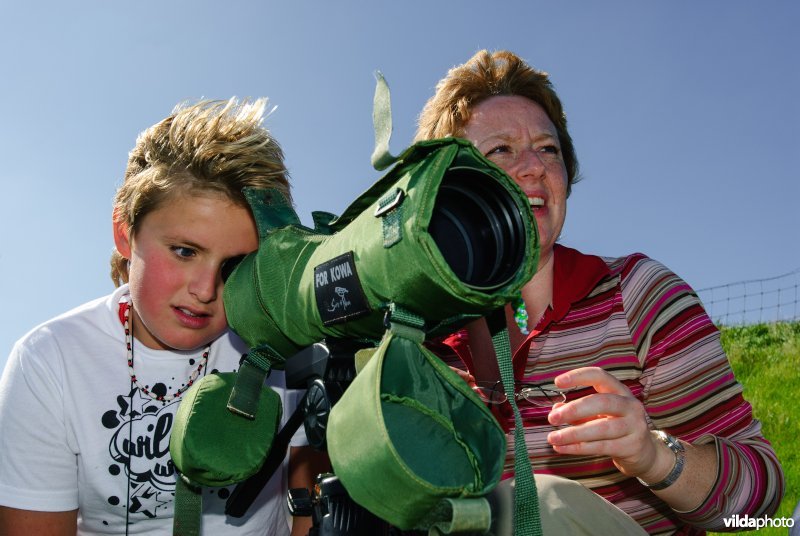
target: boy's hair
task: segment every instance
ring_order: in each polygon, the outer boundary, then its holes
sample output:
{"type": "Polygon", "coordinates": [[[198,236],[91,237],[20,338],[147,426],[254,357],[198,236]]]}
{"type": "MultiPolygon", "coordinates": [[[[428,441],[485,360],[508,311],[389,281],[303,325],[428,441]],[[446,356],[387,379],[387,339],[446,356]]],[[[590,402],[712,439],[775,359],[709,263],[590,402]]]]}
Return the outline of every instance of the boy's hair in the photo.
{"type": "MultiPolygon", "coordinates": [[[[249,207],[242,191],[243,187],[270,188],[279,189],[291,203],[288,173],[283,162],[283,153],[278,143],[262,125],[267,99],[237,101],[236,97],[226,101],[201,101],[195,104],[180,103],[168,117],[140,134],[133,149],[130,153],[123,183],[115,195],[113,216],[114,221],[126,224],[132,237],[146,215],[159,207],[173,195],[199,192],[222,194],[238,205],[249,207]]],[[[128,281],[128,261],[114,249],[111,260],[111,278],[117,286],[128,281]]]]}
{"type": "Polygon", "coordinates": [[[568,177],[568,196],[573,184],[578,181],[578,162],[572,140],[567,129],[567,121],[561,102],[550,81],[548,73],[536,70],[511,51],[494,51],[481,50],[463,64],[450,69],[445,77],[437,83],[435,94],[428,100],[419,117],[415,141],[440,138],[451,136],[462,137],[473,108],[488,98],[501,95],[526,97],[541,106],[557,130],[568,177]]]}

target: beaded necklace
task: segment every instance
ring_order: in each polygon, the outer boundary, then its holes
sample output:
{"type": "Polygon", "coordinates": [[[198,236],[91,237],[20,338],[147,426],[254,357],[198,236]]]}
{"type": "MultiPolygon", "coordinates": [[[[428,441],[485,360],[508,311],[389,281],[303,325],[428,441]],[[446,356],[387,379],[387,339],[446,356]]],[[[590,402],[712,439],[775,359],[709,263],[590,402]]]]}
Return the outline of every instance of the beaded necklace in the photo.
{"type": "Polygon", "coordinates": [[[121,304],[123,311],[123,324],[125,333],[128,362],[128,368],[132,383],[144,394],[155,400],[163,402],[169,402],[181,396],[185,391],[191,387],[196,380],[207,363],[210,350],[211,344],[208,345],[203,353],[198,366],[193,372],[189,378],[187,384],[170,395],[159,395],[152,392],[138,383],[136,375],[134,371],[134,359],[132,330],[130,327],[129,315],[133,307],[129,301],[127,304],[121,304]]]}
{"type": "Polygon", "coordinates": [[[521,294],[512,300],[511,304],[514,314],[515,321],[520,331],[524,335],[529,335],[528,322],[528,313],[521,294]]]}

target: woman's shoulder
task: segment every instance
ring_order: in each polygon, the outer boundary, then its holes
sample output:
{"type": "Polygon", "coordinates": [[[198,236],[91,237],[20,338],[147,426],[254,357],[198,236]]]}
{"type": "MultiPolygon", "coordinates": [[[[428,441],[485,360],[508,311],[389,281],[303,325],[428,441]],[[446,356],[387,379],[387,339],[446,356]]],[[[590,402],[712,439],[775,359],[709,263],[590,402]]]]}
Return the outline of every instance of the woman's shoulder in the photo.
{"type": "Polygon", "coordinates": [[[637,294],[643,291],[648,293],[656,289],[681,288],[690,293],[694,292],[688,284],[673,271],[661,262],[641,252],[636,252],[620,256],[609,256],[586,254],[561,245],[559,253],[562,257],[568,257],[571,264],[580,264],[585,265],[591,262],[597,264],[604,263],[607,270],[601,279],[601,284],[612,284],[621,286],[624,293],[636,292],[637,294]]]}
{"type": "Polygon", "coordinates": [[[660,265],[660,263],[641,252],[635,252],[621,256],[599,256],[607,265],[611,273],[615,275],[626,276],[632,271],[650,265],[660,265]]]}
{"type": "Polygon", "coordinates": [[[683,279],[661,262],[642,253],[639,252],[608,260],[610,270],[618,276],[618,283],[621,293],[621,297],[632,324],[637,324],[651,320],[653,316],[668,311],[673,315],[682,315],[686,312],[695,315],[702,310],[702,305],[693,288],[683,279]]]}
{"type": "Polygon", "coordinates": [[[683,282],[674,272],[661,262],[641,252],[635,252],[624,256],[614,257],[601,257],[607,265],[610,273],[612,277],[619,277],[623,285],[633,282],[638,282],[662,280],[668,279],[677,282],[683,282]]]}
{"type": "Polygon", "coordinates": [[[621,256],[609,256],[584,252],[561,244],[556,244],[555,250],[557,266],[572,272],[586,272],[589,267],[594,267],[595,271],[608,271],[609,276],[615,278],[621,276],[626,276],[633,270],[647,266],[665,268],[662,264],[643,253],[636,252],[621,256]],[[605,269],[601,267],[605,264],[605,269]]]}

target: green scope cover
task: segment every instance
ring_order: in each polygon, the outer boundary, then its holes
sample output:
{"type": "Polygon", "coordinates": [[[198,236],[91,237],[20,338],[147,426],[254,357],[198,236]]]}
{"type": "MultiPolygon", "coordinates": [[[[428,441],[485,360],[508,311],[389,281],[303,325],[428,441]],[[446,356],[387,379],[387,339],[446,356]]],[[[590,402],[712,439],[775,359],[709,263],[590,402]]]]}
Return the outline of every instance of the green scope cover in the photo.
{"type": "Polygon", "coordinates": [[[266,458],[280,423],[282,411],[279,395],[267,385],[259,391],[258,411],[256,419],[232,418],[226,406],[236,379],[236,373],[211,373],[186,393],[186,397],[179,406],[170,440],[170,451],[173,462],[181,475],[194,485],[218,487],[237,483],[249,477],[259,469],[266,458]]]}
{"type": "MultiPolygon", "coordinates": [[[[328,452],[335,472],[353,500],[382,519],[401,529],[427,528],[436,520],[436,512],[444,499],[458,505],[482,504],[477,500],[493,489],[501,478],[506,448],[504,432],[485,405],[462,379],[418,341],[387,332],[376,352],[358,374],[337,404],[332,408],[328,425],[328,452]]],[[[468,515],[451,515],[460,523],[489,522],[488,511],[484,517],[468,510],[468,515]]]]}
{"type": "MultiPolygon", "coordinates": [[[[170,449],[188,483],[223,484],[244,478],[257,471],[270,447],[280,413],[280,402],[264,390],[264,377],[302,350],[326,338],[382,341],[331,412],[327,432],[328,449],[335,472],[356,502],[399,528],[448,527],[446,532],[485,532],[491,517],[485,495],[499,482],[506,449],[505,435],[487,408],[465,383],[423,345],[424,339],[485,315],[513,300],[537,268],[539,249],[538,233],[526,196],[507,174],[487,159],[467,140],[452,138],[419,142],[395,158],[387,153],[391,128],[387,87],[381,76],[376,91],[376,149],[372,159],[377,169],[395,165],[347,208],[339,219],[328,213],[314,212],[315,229],[303,226],[287,199],[277,190],[245,189],[259,233],[259,250],[244,257],[226,277],[223,296],[228,323],[251,349],[235,377],[205,378],[192,388],[198,396],[185,399],[170,449]],[[236,453],[207,436],[215,430],[227,430],[243,444],[257,446],[237,464],[236,453]],[[495,265],[472,278],[473,268],[484,270],[486,260],[495,265]]],[[[183,485],[182,508],[176,507],[176,526],[189,527],[187,534],[197,533],[200,511],[196,497],[183,485]]]]}
{"type": "Polygon", "coordinates": [[[449,138],[418,143],[408,148],[389,172],[352,203],[339,218],[315,212],[316,230],[301,225],[292,207],[279,192],[271,190],[250,190],[246,192],[259,230],[260,244],[258,251],[244,257],[225,282],[224,301],[229,325],[253,349],[267,349],[271,368],[283,368],[285,360],[306,347],[328,337],[379,340],[384,330],[384,313],[389,303],[395,303],[426,320],[425,330],[444,325],[451,327],[467,318],[476,318],[511,301],[534,273],[538,257],[538,234],[525,193],[498,167],[486,159],[465,139],[449,138]],[[496,288],[485,289],[464,283],[446,261],[429,230],[440,187],[447,175],[465,172],[486,181],[492,181],[509,193],[524,229],[524,254],[519,256],[519,268],[496,288]]]}

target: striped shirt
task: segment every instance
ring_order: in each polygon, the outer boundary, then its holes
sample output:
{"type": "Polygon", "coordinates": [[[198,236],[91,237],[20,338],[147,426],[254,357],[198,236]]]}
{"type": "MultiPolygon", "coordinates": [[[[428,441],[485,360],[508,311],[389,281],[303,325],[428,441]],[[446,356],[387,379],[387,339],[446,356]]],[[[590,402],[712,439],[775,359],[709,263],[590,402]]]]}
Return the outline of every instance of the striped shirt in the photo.
{"type": "MultiPolygon", "coordinates": [[[[554,250],[553,304],[514,354],[515,380],[552,388],[554,378],[565,371],[586,366],[601,367],[624,383],[645,407],[650,428],[663,430],[693,444],[715,443],[718,456],[717,479],[710,493],[700,506],[691,512],[677,513],[636,480],[618,472],[610,457],[558,455],[546,441],[547,434],[556,428],[547,423],[548,410],[519,400],[528,452],[535,471],[575,479],[619,507],[651,534],[705,534],[705,530],[723,529],[723,518],[736,514],[757,517],[772,515],[777,510],[784,491],[784,477],[774,451],[762,434],[760,423],[753,418],[751,405],[742,397],[742,386],[737,382],[720,342],[719,333],[689,285],[659,263],[639,253],[615,259],[586,255],[557,244],[554,250]]],[[[456,355],[442,355],[451,365],[470,368],[472,361],[465,329],[443,340],[456,355]]],[[[505,430],[513,430],[514,418],[507,403],[495,411],[505,430]]],[[[504,476],[513,474],[513,433],[509,433],[504,476]]],[[[590,387],[569,393],[569,400],[594,392],[590,387]]]]}

